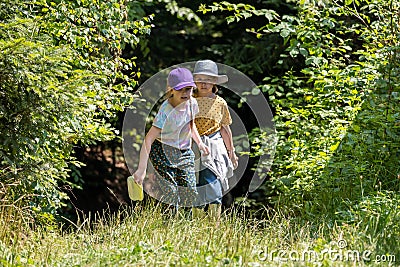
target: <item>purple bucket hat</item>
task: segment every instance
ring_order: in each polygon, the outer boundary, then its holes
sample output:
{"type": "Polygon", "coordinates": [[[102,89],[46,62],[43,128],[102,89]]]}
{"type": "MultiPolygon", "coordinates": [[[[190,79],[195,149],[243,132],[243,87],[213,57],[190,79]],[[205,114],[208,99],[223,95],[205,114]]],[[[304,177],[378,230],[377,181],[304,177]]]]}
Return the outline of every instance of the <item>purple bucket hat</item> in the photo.
{"type": "Polygon", "coordinates": [[[168,78],[168,86],[171,87],[176,90],[180,90],[185,87],[191,86],[196,88],[196,84],[194,83],[193,76],[190,70],[185,68],[176,68],[169,73],[168,78]]]}

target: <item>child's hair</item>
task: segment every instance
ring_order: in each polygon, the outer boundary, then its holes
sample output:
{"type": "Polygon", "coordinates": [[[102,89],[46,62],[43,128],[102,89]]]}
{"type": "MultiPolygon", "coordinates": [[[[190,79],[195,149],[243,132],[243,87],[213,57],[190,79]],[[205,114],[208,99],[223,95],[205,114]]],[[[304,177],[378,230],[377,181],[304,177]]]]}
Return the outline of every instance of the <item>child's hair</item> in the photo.
{"type": "Polygon", "coordinates": [[[165,95],[165,99],[168,99],[172,97],[173,95],[173,93],[174,89],[168,86],[167,87],[165,95]]]}
{"type": "MultiPolygon", "coordinates": [[[[218,91],[218,88],[216,84],[214,84],[212,90],[212,91],[215,95],[218,91]]],[[[198,88],[195,88],[193,91],[193,97],[197,97],[198,95],[198,88]]]]}

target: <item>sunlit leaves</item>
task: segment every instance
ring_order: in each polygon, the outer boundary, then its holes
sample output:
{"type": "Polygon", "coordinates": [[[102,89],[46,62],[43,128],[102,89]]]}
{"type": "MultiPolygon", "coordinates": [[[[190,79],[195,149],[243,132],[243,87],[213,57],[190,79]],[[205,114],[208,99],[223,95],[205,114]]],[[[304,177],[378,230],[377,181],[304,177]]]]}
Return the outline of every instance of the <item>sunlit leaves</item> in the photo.
{"type": "MultiPolygon", "coordinates": [[[[271,196],[270,201],[279,203],[281,208],[289,208],[299,209],[303,214],[310,211],[312,200],[319,207],[336,203],[331,197],[333,191],[337,198],[356,198],[361,191],[375,192],[379,178],[380,186],[395,184],[395,175],[399,172],[395,158],[398,153],[398,127],[395,123],[398,119],[398,97],[391,92],[399,89],[399,26],[398,1],[301,1],[296,16],[282,16],[273,21],[266,20],[265,25],[257,29],[252,27],[246,31],[254,34],[260,42],[272,36],[279,36],[286,47],[274,66],[285,74],[274,77],[266,77],[259,87],[268,96],[276,115],[274,119],[279,137],[277,156],[271,174],[272,185],[267,183],[266,188],[273,188],[279,197],[275,199],[271,196]],[[364,177],[364,188],[360,189],[357,179],[361,173],[364,177]],[[372,168],[375,174],[369,174],[372,168]]],[[[239,9],[252,13],[252,7],[233,5],[223,2],[203,11],[228,11],[234,14],[226,20],[231,23],[246,18],[235,14],[240,13],[239,9]]]]}
{"type": "Polygon", "coordinates": [[[176,15],[179,19],[191,21],[192,20],[196,21],[197,25],[198,26],[202,26],[202,21],[195,12],[194,12],[189,8],[184,7],[180,7],[176,1],[167,1],[165,0],[166,4],[166,9],[173,15],[177,14],[176,15]]]}
{"type": "Polygon", "coordinates": [[[8,3],[4,10],[14,10],[13,15],[2,16],[0,31],[0,89],[0,140],[0,181],[3,187],[7,188],[7,193],[1,200],[13,202],[16,198],[44,218],[44,213],[55,214],[57,209],[63,205],[66,194],[60,190],[59,185],[79,186],[76,182],[81,182],[76,168],[70,169],[68,165],[79,166],[72,155],[74,145],[87,145],[100,141],[113,139],[118,133],[111,125],[109,120],[131,103],[133,88],[136,84],[135,75],[135,58],[122,58],[122,50],[126,45],[136,46],[151,27],[151,16],[143,18],[143,11],[137,3],[116,0],[104,2],[92,0],[78,1],[21,1],[17,4],[8,3]],[[74,181],[70,183],[67,178],[72,169],[73,173],[74,181]]]}
{"type": "Polygon", "coordinates": [[[252,5],[248,4],[238,3],[240,4],[233,4],[226,1],[223,1],[219,3],[215,3],[207,6],[203,4],[200,5],[199,10],[204,14],[208,12],[225,11],[233,14],[228,16],[227,15],[226,19],[229,24],[233,22],[237,22],[241,20],[241,19],[245,19],[249,18],[253,16],[264,16],[268,21],[272,21],[278,19],[278,14],[274,10],[260,9],[255,9],[252,5]]]}

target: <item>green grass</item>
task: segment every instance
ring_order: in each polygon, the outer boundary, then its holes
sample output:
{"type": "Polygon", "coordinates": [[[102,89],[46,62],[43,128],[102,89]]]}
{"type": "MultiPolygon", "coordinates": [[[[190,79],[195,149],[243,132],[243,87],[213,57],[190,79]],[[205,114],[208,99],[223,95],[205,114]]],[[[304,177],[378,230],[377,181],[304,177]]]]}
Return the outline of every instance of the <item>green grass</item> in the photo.
{"type": "Polygon", "coordinates": [[[389,234],[391,229],[385,229],[384,223],[397,222],[400,215],[397,211],[389,218],[385,216],[385,222],[374,222],[373,217],[367,221],[360,220],[356,223],[339,225],[322,216],[312,221],[297,217],[293,218],[280,214],[265,211],[265,219],[257,219],[247,218],[241,213],[233,211],[224,214],[218,227],[209,218],[191,219],[184,211],[182,216],[173,216],[163,215],[161,207],[154,204],[149,204],[143,207],[139,206],[122,208],[117,214],[102,216],[91,216],[67,226],[27,227],[29,223],[18,219],[18,210],[7,207],[1,209],[0,232],[0,266],[279,266],[395,266],[394,258],[398,252],[397,243],[398,236],[389,234]],[[386,253],[385,262],[375,262],[376,257],[386,253]],[[356,252],[361,256],[358,260],[356,252]]]}

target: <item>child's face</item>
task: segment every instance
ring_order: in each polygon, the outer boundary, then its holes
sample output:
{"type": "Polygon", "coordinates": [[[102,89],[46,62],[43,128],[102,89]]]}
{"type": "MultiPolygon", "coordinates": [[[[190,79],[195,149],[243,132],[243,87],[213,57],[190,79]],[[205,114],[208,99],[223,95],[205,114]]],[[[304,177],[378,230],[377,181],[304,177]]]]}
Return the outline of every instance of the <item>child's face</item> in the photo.
{"type": "Polygon", "coordinates": [[[194,87],[185,87],[180,90],[174,90],[173,95],[174,100],[178,103],[183,103],[185,101],[189,100],[192,94],[193,88],[194,87]]]}
{"type": "Polygon", "coordinates": [[[214,77],[199,74],[195,76],[195,82],[200,93],[202,92],[207,93],[211,92],[214,85],[216,81],[216,78],[214,77]]]}

